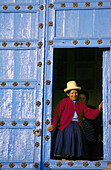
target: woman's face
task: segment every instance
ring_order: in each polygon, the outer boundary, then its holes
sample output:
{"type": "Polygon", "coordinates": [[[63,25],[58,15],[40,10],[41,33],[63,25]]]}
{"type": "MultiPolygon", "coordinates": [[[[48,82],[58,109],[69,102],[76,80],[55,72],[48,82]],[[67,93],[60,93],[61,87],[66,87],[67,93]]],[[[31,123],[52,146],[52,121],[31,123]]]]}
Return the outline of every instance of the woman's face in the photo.
{"type": "Polygon", "coordinates": [[[78,92],[75,90],[71,90],[69,94],[68,92],[67,95],[70,99],[74,101],[75,100],[77,100],[78,96],[78,92]]]}

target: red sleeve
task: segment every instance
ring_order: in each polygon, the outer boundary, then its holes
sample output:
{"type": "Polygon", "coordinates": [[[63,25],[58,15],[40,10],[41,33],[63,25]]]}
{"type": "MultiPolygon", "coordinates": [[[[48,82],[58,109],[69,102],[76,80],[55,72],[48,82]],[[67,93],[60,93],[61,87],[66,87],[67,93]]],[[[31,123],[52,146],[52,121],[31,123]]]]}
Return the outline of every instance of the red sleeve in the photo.
{"type": "Polygon", "coordinates": [[[98,116],[100,112],[99,109],[91,109],[87,107],[85,107],[87,106],[83,104],[84,114],[85,117],[89,119],[94,119],[98,116]]]}
{"type": "Polygon", "coordinates": [[[50,124],[56,126],[58,120],[62,114],[63,110],[64,112],[65,104],[65,99],[63,99],[57,106],[54,111],[54,116],[52,122],[52,124],[50,124]]]}

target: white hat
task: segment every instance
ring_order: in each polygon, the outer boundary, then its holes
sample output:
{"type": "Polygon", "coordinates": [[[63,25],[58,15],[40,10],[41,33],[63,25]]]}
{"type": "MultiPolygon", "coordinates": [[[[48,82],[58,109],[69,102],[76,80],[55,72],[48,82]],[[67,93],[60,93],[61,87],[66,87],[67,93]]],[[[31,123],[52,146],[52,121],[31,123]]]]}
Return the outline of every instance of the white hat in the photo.
{"type": "Polygon", "coordinates": [[[73,90],[76,89],[81,90],[81,87],[78,87],[75,81],[70,81],[67,83],[67,87],[68,88],[64,89],[64,93],[65,92],[69,90],[73,90]]]}

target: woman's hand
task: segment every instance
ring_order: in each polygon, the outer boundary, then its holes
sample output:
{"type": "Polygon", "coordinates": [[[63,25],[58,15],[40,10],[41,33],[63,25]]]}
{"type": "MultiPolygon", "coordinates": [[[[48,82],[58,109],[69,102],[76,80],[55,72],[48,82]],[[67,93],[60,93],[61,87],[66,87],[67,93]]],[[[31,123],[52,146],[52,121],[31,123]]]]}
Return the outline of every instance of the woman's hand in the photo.
{"type": "Polygon", "coordinates": [[[52,131],[54,130],[55,126],[54,125],[50,125],[47,129],[47,131],[51,132],[52,131]]]}
{"type": "Polygon", "coordinates": [[[99,111],[101,111],[102,107],[102,102],[100,103],[98,109],[99,107],[99,111]]]}

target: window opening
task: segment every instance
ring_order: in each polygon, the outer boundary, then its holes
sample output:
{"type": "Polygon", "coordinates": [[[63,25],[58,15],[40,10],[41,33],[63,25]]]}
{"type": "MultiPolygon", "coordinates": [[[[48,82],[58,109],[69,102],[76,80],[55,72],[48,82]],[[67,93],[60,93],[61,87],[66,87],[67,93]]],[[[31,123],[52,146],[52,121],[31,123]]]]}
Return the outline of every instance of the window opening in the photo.
{"type": "MultiPolygon", "coordinates": [[[[53,111],[57,105],[65,96],[64,90],[66,87],[67,82],[72,80],[76,81],[77,85],[81,87],[84,91],[88,92],[89,96],[88,105],[92,105],[98,108],[98,106],[102,100],[102,61],[103,51],[106,49],[100,48],[83,48],[63,49],[58,48],[54,49],[53,70],[53,100],[52,113],[53,111]]],[[[102,117],[102,113],[94,119],[89,121],[94,128],[91,130],[94,130],[94,134],[96,142],[89,141],[89,160],[102,160],[103,158],[103,142],[102,144],[103,138],[103,128],[102,117]],[[92,143],[92,148],[91,146],[92,143]]],[[[58,157],[54,156],[54,152],[56,136],[58,132],[58,128],[57,128],[52,132],[51,151],[51,159],[61,159],[64,157],[58,157]]],[[[67,160],[71,159],[72,160],[73,158],[68,157],[67,160]]]]}

